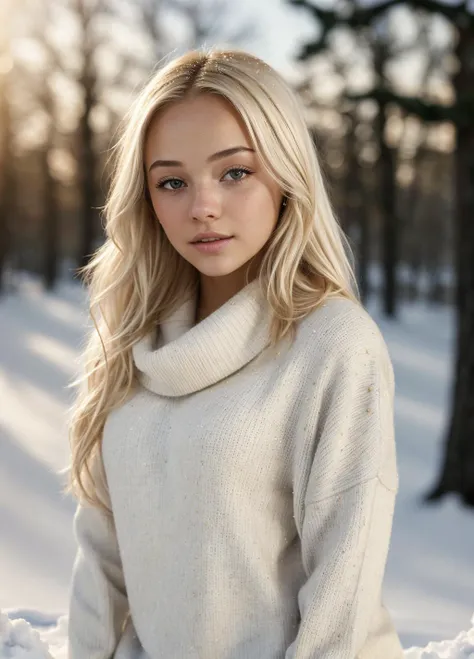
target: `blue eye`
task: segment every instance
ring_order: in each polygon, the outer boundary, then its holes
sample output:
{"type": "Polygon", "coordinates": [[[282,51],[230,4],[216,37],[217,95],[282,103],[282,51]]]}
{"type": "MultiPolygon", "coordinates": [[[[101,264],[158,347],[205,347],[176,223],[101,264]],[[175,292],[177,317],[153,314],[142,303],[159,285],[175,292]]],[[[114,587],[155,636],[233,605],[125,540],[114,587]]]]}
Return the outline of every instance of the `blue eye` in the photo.
{"type": "Polygon", "coordinates": [[[246,175],[252,174],[252,171],[246,168],[242,167],[236,167],[238,168],[233,168],[227,171],[225,175],[226,176],[229,174],[244,174],[244,176],[240,176],[237,178],[231,177],[232,182],[233,181],[238,182],[246,178],[246,175]]]}
{"type": "MultiPolygon", "coordinates": [[[[224,178],[230,175],[230,181],[237,183],[243,180],[249,175],[254,174],[251,170],[245,167],[233,167],[226,172],[223,177],[224,178]]],[[[164,189],[172,191],[177,191],[186,186],[183,180],[172,177],[174,178],[168,178],[158,182],[155,187],[158,189],[164,189]]]]}
{"type": "Polygon", "coordinates": [[[184,182],[179,179],[175,178],[170,178],[159,182],[156,186],[158,188],[162,188],[170,190],[177,190],[181,189],[181,186],[175,188],[172,184],[171,187],[165,187],[167,183],[173,184],[177,183],[180,184],[184,184],[182,183],[184,182]]]}

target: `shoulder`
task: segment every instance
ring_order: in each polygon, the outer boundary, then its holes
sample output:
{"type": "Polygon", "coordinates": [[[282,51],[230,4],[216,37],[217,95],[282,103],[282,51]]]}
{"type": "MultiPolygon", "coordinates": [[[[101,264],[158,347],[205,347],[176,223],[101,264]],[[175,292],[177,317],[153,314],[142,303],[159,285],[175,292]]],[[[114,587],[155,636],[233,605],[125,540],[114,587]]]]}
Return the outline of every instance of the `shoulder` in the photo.
{"type": "Polygon", "coordinates": [[[299,323],[295,345],[296,350],[306,354],[308,361],[316,367],[331,364],[337,367],[341,366],[347,368],[353,365],[353,369],[358,370],[361,360],[365,363],[371,362],[386,369],[389,379],[393,379],[393,373],[388,348],[380,329],[376,322],[361,304],[347,298],[335,297],[327,300],[311,312],[299,323]]]}
{"type": "Polygon", "coordinates": [[[329,299],[308,314],[300,323],[298,329],[298,339],[303,349],[305,345],[309,349],[319,346],[334,355],[355,351],[361,348],[378,348],[383,341],[383,337],[377,324],[362,305],[346,298],[339,297],[329,299]]]}

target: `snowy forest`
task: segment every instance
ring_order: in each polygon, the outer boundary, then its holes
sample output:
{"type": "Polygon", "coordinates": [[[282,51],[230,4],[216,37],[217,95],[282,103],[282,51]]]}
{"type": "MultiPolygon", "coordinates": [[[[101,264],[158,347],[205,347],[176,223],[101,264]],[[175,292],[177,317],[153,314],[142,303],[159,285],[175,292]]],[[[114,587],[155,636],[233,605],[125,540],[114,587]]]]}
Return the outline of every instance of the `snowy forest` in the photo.
{"type": "Polygon", "coordinates": [[[467,659],[474,655],[474,267],[474,2],[467,0],[274,0],[232,2],[228,0],[2,0],[0,7],[0,489],[0,659],[16,657],[65,659],[68,590],[75,548],[71,527],[75,503],[63,494],[64,469],[68,464],[67,417],[72,398],[71,388],[88,325],[87,295],[78,273],[104,239],[100,212],[107,193],[111,149],[118,126],[138,89],[163,62],[194,47],[232,45],[255,53],[281,72],[301,98],[337,216],[352,246],[362,301],[381,328],[393,362],[396,381],[395,419],[400,485],[384,587],[385,597],[408,659],[467,659]]]}

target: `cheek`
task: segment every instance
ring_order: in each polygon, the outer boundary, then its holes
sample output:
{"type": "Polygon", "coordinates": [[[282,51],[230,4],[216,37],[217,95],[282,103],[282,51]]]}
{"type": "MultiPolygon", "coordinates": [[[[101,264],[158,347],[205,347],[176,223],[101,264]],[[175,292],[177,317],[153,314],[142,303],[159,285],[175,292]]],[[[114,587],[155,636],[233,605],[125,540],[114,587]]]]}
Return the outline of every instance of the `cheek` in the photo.
{"type": "Polygon", "coordinates": [[[236,200],[234,205],[235,211],[235,216],[238,222],[247,225],[257,233],[263,233],[274,227],[277,221],[278,210],[275,199],[270,190],[263,186],[261,186],[236,200]]]}
{"type": "Polygon", "coordinates": [[[180,220],[183,216],[183,212],[179,204],[176,199],[168,199],[164,198],[159,200],[155,199],[153,205],[156,216],[161,225],[167,234],[171,233],[179,228],[180,224],[180,220]]]}

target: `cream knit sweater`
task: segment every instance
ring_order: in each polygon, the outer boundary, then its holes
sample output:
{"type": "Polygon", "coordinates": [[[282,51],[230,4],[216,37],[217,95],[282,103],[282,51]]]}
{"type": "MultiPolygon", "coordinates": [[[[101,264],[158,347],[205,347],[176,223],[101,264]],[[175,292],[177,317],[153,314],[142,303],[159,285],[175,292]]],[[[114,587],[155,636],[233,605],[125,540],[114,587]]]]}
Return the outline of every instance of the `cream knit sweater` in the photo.
{"type": "Polygon", "coordinates": [[[102,452],[113,519],[86,505],[79,505],[74,521],[79,546],[72,579],[69,618],[69,659],[401,659],[404,654],[381,595],[398,481],[393,426],[393,370],[379,327],[362,308],[345,299],[331,299],[300,322],[295,344],[283,343],[278,352],[268,349],[268,308],[255,279],[210,316],[194,326],[195,300],[188,300],[161,328],[157,341],[150,336],[134,346],[134,358],[142,383],[131,399],[109,416],[104,431],[102,452]]]}

